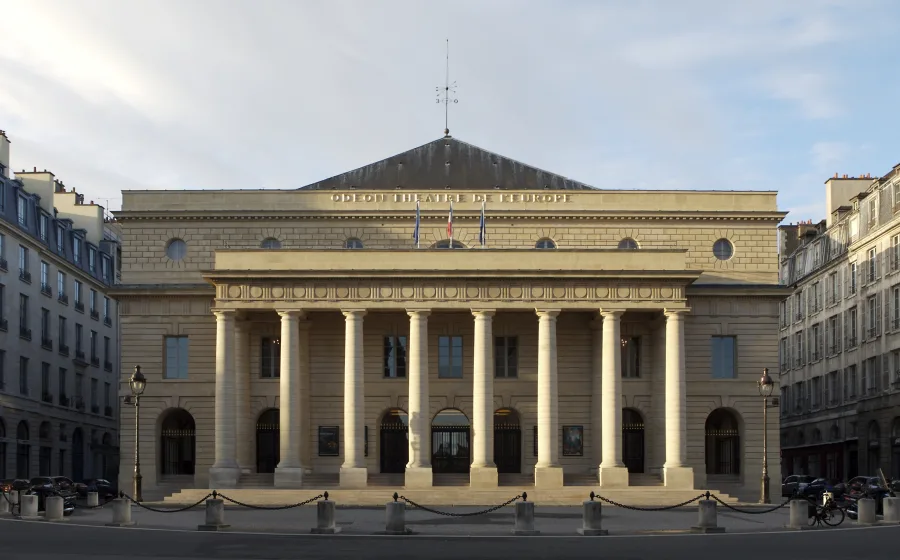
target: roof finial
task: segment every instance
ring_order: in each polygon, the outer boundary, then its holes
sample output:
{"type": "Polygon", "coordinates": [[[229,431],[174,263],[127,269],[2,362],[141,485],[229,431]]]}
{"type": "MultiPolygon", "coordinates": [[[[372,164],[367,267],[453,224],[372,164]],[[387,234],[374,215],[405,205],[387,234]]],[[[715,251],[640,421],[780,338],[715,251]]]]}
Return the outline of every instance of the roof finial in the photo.
{"type": "Polygon", "coordinates": [[[452,103],[458,103],[458,99],[449,97],[452,92],[455,96],[456,90],[456,84],[455,80],[452,84],[449,80],[449,38],[446,41],[446,70],[445,85],[442,89],[441,87],[436,87],[437,95],[436,103],[445,103],[445,127],[444,131],[445,137],[450,137],[448,124],[449,104],[452,103]],[[443,88],[443,99],[441,91],[443,88]]]}

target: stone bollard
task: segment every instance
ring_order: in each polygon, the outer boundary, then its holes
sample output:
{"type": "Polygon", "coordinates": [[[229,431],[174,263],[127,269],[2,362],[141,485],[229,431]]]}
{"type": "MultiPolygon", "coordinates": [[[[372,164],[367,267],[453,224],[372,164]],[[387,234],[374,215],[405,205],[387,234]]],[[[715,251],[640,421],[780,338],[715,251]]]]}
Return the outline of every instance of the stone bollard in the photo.
{"type": "Polygon", "coordinates": [[[64,499],[59,496],[50,496],[45,499],[45,509],[44,520],[50,522],[58,522],[69,521],[64,516],[64,499]]]}
{"type": "Polygon", "coordinates": [[[865,526],[877,524],[876,513],[876,503],[874,499],[870,498],[862,498],[857,501],[857,525],[863,525],[865,526]]]}
{"type": "Polygon", "coordinates": [[[216,497],[217,493],[213,492],[213,498],[206,501],[205,523],[197,526],[199,531],[217,531],[230,527],[225,522],[225,515],[224,500],[216,497]]]}
{"type": "Polygon", "coordinates": [[[706,499],[698,501],[698,525],[691,528],[692,533],[724,533],[726,528],[717,526],[717,503],[713,500],[706,499]]]}
{"type": "Polygon", "coordinates": [[[895,524],[900,523],[900,497],[885,497],[883,500],[883,523],[891,523],[895,524]]]}
{"type": "MultiPolygon", "coordinates": [[[[11,505],[18,505],[20,502],[20,492],[15,490],[12,490],[8,495],[11,505]]],[[[11,508],[12,512],[13,508],[11,508]]]]}
{"type": "Polygon", "coordinates": [[[310,531],[315,534],[334,534],[338,533],[342,530],[336,526],[335,519],[335,502],[328,500],[328,493],[325,491],[323,500],[317,502],[317,526],[310,531]]]}
{"type": "Polygon", "coordinates": [[[808,524],[809,520],[809,511],[810,505],[807,499],[792,499],[790,502],[790,510],[789,523],[787,526],[788,529],[803,530],[814,528],[808,524]]]}
{"type": "Polygon", "coordinates": [[[130,501],[125,498],[117,498],[113,500],[112,515],[112,522],[107,524],[107,526],[122,527],[132,526],[136,523],[131,520],[131,506],[130,501]]]}
{"type": "Polygon", "coordinates": [[[398,502],[399,495],[395,492],[393,496],[394,501],[386,503],[386,525],[384,534],[391,535],[401,535],[410,534],[405,525],[406,502],[398,502]]]}
{"type": "Polygon", "coordinates": [[[23,495],[20,496],[20,519],[33,520],[40,519],[38,515],[38,495],[23,495]]]}
{"type": "Polygon", "coordinates": [[[522,536],[527,535],[536,535],[540,532],[535,530],[534,516],[535,512],[535,506],[534,502],[527,502],[527,493],[523,493],[523,498],[521,502],[515,502],[515,518],[513,534],[522,536]]]}
{"type": "Polygon", "coordinates": [[[87,492],[87,507],[95,507],[99,506],[99,494],[96,492],[87,492]]]}
{"type": "Polygon", "coordinates": [[[601,517],[602,503],[593,501],[596,494],[591,492],[589,501],[583,501],[583,528],[577,529],[577,533],[586,536],[598,536],[607,535],[608,531],[601,528],[601,517]]]}
{"type": "Polygon", "coordinates": [[[0,493],[0,517],[2,517],[10,515],[12,510],[12,505],[10,499],[9,494],[4,492],[5,493],[0,493]]]}

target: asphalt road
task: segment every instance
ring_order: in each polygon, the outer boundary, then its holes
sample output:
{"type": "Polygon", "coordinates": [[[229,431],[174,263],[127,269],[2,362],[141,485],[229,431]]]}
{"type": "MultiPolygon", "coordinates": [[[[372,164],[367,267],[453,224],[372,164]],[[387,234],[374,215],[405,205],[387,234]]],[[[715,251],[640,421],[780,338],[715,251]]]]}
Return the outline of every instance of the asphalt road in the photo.
{"type": "Polygon", "coordinates": [[[639,559],[694,560],[698,558],[723,557],[732,560],[788,559],[796,560],[862,559],[866,560],[897,559],[900,527],[855,528],[794,532],[706,535],[683,535],[587,537],[466,537],[292,536],[121,528],[94,527],[0,520],[0,558],[7,560],[75,560],[160,558],[165,559],[283,559],[354,558],[404,560],[452,560],[486,558],[538,559],[543,558],[632,560],[639,559]]]}

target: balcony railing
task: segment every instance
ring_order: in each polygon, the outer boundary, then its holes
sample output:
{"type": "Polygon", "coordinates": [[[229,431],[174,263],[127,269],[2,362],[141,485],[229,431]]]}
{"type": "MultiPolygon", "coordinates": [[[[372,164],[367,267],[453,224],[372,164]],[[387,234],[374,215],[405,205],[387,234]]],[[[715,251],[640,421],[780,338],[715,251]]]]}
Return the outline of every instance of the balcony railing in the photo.
{"type": "Polygon", "coordinates": [[[112,326],[112,322],[111,317],[107,316],[105,316],[103,320],[104,325],[110,327],[108,326],[112,326]]]}
{"type": "Polygon", "coordinates": [[[90,360],[91,365],[95,367],[99,367],[100,362],[99,357],[92,356],[90,360]]]}
{"type": "Polygon", "coordinates": [[[99,414],[100,410],[100,409],[99,405],[92,405],[91,408],[91,413],[95,414],[99,414]]]}
{"type": "Polygon", "coordinates": [[[52,288],[50,285],[42,283],[41,288],[41,293],[49,297],[52,297],[52,288]]]}
{"type": "Polygon", "coordinates": [[[74,306],[75,310],[79,312],[84,312],[84,302],[82,301],[75,301],[74,306]]]}
{"type": "Polygon", "coordinates": [[[53,402],[53,398],[52,394],[46,392],[42,394],[42,400],[43,402],[52,404],[53,402]]]}
{"type": "Polygon", "coordinates": [[[68,346],[64,344],[60,344],[58,348],[58,353],[62,355],[67,356],[69,355],[69,348],[68,346]]]}
{"type": "Polygon", "coordinates": [[[63,293],[59,293],[58,296],[58,301],[64,305],[68,305],[69,300],[67,294],[63,293]]]}
{"type": "Polygon", "coordinates": [[[67,407],[70,406],[70,400],[65,394],[61,394],[59,400],[59,405],[63,407],[67,407]]]}
{"type": "Polygon", "coordinates": [[[75,405],[75,409],[78,411],[83,412],[85,409],[85,405],[84,401],[77,397],[76,398],[75,405]]]}
{"type": "Polygon", "coordinates": [[[900,317],[894,317],[891,322],[891,329],[894,330],[900,330],[900,317]]]}
{"type": "Polygon", "coordinates": [[[108,417],[112,417],[113,415],[113,410],[111,406],[106,406],[104,409],[104,415],[108,417]]]}
{"type": "Polygon", "coordinates": [[[32,337],[32,330],[23,326],[20,326],[20,338],[31,341],[32,337]]]}
{"type": "Polygon", "coordinates": [[[4,318],[0,320],[0,331],[8,331],[8,320],[4,318]]]}
{"type": "Polygon", "coordinates": [[[871,339],[876,337],[876,333],[877,329],[875,328],[870,328],[866,330],[866,335],[867,339],[871,339]]]}
{"type": "Polygon", "coordinates": [[[85,358],[85,354],[84,351],[76,349],[75,352],[75,356],[74,361],[80,365],[87,365],[88,363],[85,358]]]}
{"type": "Polygon", "coordinates": [[[20,269],[19,273],[19,277],[21,281],[25,282],[30,284],[32,279],[30,271],[24,270],[25,269],[20,269]]]}
{"type": "Polygon", "coordinates": [[[93,311],[90,311],[90,318],[94,320],[99,320],[99,312],[95,310],[91,310],[93,311]]]}
{"type": "Polygon", "coordinates": [[[53,343],[52,339],[42,337],[41,344],[42,348],[49,350],[53,350],[53,343]]]}
{"type": "Polygon", "coordinates": [[[4,258],[0,258],[0,267],[4,272],[8,271],[8,263],[6,259],[4,258]]]}
{"type": "Polygon", "coordinates": [[[855,347],[857,344],[857,340],[855,336],[851,336],[853,337],[849,337],[847,343],[847,347],[850,348],[855,347]]]}
{"type": "Polygon", "coordinates": [[[104,369],[109,372],[111,372],[113,367],[111,361],[104,361],[104,369]]]}

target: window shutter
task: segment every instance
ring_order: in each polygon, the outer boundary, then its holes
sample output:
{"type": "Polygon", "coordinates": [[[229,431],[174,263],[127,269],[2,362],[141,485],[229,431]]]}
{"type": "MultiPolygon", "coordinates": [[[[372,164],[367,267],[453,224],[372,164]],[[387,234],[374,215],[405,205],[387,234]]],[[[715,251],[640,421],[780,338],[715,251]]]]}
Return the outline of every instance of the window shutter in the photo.
{"type": "Polygon", "coordinates": [[[880,291],[875,294],[876,307],[875,305],[875,336],[879,336],[881,334],[882,316],[881,310],[882,308],[882,295],[880,291]]]}
{"type": "MultiPolygon", "coordinates": [[[[830,320],[825,320],[824,323],[824,338],[826,342],[826,345],[831,345],[831,331],[830,320]]],[[[831,355],[835,350],[830,347],[825,350],[826,355],[831,355]]]]}
{"type": "Polygon", "coordinates": [[[817,306],[819,310],[824,309],[824,289],[827,282],[820,282],[819,287],[817,294],[818,299],[817,306]]]}
{"type": "Polygon", "coordinates": [[[848,310],[843,313],[843,325],[844,323],[843,332],[845,338],[844,341],[844,347],[849,349],[850,345],[848,336],[849,338],[850,329],[848,325],[849,323],[850,311],[848,310]]]}
{"type": "Polygon", "coordinates": [[[857,265],[857,290],[864,285],[866,274],[865,275],[867,266],[863,263],[861,266],[858,262],[857,265]]]}
{"type": "Polygon", "coordinates": [[[824,329],[820,327],[818,331],[817,346],[817,353],[821,359],[824,355],[824,329]]]}
{"type": "Polygon", "coordinates": [[[834,280],[836,284],[834,291],[836,295],[836,301],[840,301],[843,297],[842,288],[842,278],[844,270],[839,268],[835,275],[834,280]]]}
{"type": "Polygon", "coordinates": [[[839,353],[842,352],[843,341],[842,340],[842,321],[840,316],[838,316],[835,322],[835,327],[836,331],[835,338],[835,345],[836,343],[835,353],[839,353]]]}
{"type": "Polygon", "coordinates": [[[863,329],[861,337],[860,335],[860,340],[864,340],[868,337],[868,332],[867,334],[869,322],[868,321],[868,300],[864,300],[862,307],[862,323],[863,329]]]}
{"type": "Polygon", "coordinates": [[[887,390],[890,386],[890,355],[886,353],[882,355],[882,371],[881,386],[882,390],[887,390]]]}

